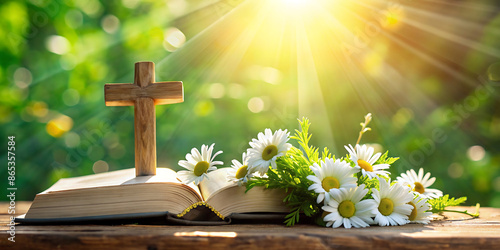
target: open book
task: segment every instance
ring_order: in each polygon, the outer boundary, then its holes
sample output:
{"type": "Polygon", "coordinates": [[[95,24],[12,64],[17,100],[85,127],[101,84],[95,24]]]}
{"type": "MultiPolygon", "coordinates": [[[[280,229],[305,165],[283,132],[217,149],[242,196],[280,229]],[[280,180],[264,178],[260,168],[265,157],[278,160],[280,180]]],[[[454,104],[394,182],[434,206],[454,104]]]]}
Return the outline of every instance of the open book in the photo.
{"type": "Polygon", "coordinates": [[[127,219],[165,216],[172,221],[187,224],[192,221],[221,221],[230,222],[231,217],[251,214],[282,213],[289,211],[282,201],[286,194],[281,190],[272,190],[255,187],[245,193],[246,188],[228,181],[226,177],[226,169],[221,169],[208,173],[208,179],[204,179],[199,186],[182,184],[177,178],[175,171],[165,168],[157,168],[157,175],[135,177],[135,169],[128,169],[79,177],[61,179],[48,189],[41,193],[37,194],[28,212],[17,220],[21,222],[36,223],[48,223],[90,221],[113,219],[127,219]]]}

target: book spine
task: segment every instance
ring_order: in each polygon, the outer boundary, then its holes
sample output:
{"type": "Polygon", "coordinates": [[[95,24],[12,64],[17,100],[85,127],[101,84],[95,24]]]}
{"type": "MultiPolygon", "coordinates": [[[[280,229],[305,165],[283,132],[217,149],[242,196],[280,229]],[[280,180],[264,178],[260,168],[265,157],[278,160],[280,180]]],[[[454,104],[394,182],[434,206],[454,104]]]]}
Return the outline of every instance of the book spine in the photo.
{"type": "Polygon", "coordinates": [[[193,204],[187,208],[181,213],[176,216],[180,218],[181,218],[193,209],[197,208],[199,206],[204,206],[208,208],[213,212],[220,218],[223,220],[226,218],[220,214],[217,210],[210,205],[204,202],[198,202],[193,204]]]}

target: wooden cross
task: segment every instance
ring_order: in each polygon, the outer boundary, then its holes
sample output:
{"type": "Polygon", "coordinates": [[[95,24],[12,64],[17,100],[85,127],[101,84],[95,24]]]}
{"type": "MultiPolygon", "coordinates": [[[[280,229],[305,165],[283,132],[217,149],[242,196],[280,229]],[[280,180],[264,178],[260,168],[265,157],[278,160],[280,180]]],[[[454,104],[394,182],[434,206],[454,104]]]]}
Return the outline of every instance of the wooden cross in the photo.
{"type": "Polygon", "coordinates": [[[136,62],[135,67],[134,84],[105,84],[105,102],[106,106],[134,106],[135,155],[135,162],[136,176],[152,175],[156,175],[156,134],[155,105],[178,103],[183,102],[183,87],[182,82],[178,81],[172,82],[155,82],[155,71],[153,62],[136,62]]]}

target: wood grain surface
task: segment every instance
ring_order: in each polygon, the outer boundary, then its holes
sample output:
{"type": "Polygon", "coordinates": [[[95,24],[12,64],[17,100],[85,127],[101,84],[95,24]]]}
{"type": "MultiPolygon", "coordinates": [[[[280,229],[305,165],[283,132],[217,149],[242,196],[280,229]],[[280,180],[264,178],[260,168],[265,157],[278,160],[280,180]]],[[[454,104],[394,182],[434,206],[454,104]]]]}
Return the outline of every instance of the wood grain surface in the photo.
{"type": "MultiPolygon", "coordinates": [[[[56,225],[42,226],[16,225],[16,243],[8,241],[6,231],[9,218],[7,211],[8,203],[0,203],[0,228],[3,232],[0,237],[0,249],[125,249],[211,249],[320,249],[343,248],[382,249],[388,248],[409,249],[498,249],[500,245],[500,208],[481,208],[481,218],[473,219],[461,214],[445,214],[447,218],[435,221],[428,225],[412,224],[403,226],[387,227],[374,226],[362,229],[324,228],[313,225],[299,225],[292,227],[286,227],[280,224],[238,224],[218,226],[137,225],[56,225]]],[[[31,202],[18,202],[15,209],[18,214],[24,213],[28,208],[31,202]]],[[[474,212],[473,207],[460,207],[456,209],[469,209],[474,212]]]]}
{"type": "Polygon", "coordinates": [[[156,124],[155,105],[169,104],[183,102],[183,87],[182,82],[155,82],[155,66],[153,62],[137,62],[135,65],[134,84],[106,84],[104,88],[106,106],[134,106],[134,123],[135,145],[135,160],[136,176],[156,175],[156,124]]]}
{"type": "Polygon", "coordinates": [[[150,98],[136,98],[134,108],[134,123],[135,145],[135,162],[136,176],[156,175],[156,115],[154,101],[150,98]]]}

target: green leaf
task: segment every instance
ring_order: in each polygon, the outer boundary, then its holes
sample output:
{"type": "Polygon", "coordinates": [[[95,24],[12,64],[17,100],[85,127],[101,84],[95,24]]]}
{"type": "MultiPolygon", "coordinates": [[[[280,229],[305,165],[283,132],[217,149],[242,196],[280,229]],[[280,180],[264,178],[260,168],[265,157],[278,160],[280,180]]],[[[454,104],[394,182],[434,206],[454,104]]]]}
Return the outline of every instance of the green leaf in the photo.
{"type": "Polygon", "coordinates": [[[429,205],[431,205],[432,209],[431,211],[434,213],[440,212],[445,210],[447,206],[457,206],[463,203],[467,200],[467,197],[461,197],[457,199],[453,198],[450,199],[448,194],[438,198],[428,200],[429,205]]]}
{"type": "Polygon", "coordinates": [[[398,157],[388,157],[388,151],[386,151],[383,155],[382,154],[378,160],[377,160],[375,164],[388,164],[390,165],[397,161],[400,158],[398,157]]]}
{"type": "Polygon", "coordinates": [[[469,213],[466,209],[465,211],[451,210],[447,209],[447,207],[452,206],[458,206],[463,203],[467,200],[467,197],[461,197],[457,199],[453,198],[449,198],[448,194],[441,197],[433,199],[428,200],[429,205],[431,205],[431,210],[428,210],[433,213],[452,212],[461,213],[466,214],[475,218],[480,216],[479,215],[479,202],[476,206],[476,213],[469,213]]]}

